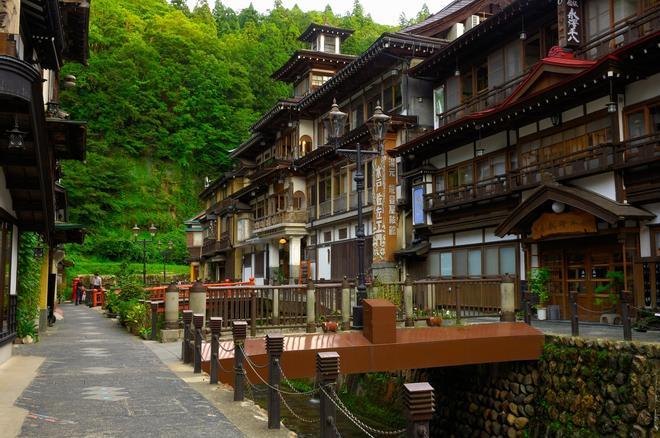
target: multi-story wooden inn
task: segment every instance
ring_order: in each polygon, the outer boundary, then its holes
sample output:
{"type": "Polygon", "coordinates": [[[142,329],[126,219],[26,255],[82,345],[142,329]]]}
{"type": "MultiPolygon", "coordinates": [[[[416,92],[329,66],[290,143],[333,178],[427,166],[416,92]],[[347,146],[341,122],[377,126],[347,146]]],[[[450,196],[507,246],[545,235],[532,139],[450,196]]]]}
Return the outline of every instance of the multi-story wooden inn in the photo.
{"type": "Polygon", "coordinates": [[[634,292],[635,306],[660,306],[660,176],[660,149],[658,145],[660,125],[660,4],[655,1],[581,0],[517,0],[476,28],[469,30],[408,72],[411,76],[433,81],[435,129],[391,151],[404,162],[403,175],[411,188],[411,212],[417,247],[429,250],[424,256],[408,263],[409,271],[424,277],[490,279],[509,273],[521,281],[532,267],[545,267],[551,272],[551,301],[567,316],[570,291],[576,291],[580,318],[596,319],[611,303],[595,304],[604,292],[598,287],[609,283],[608,271],[623,272],[623,288],[634,292]]]}
{"type": "Polygon", "coordinates": [[[59,108],[59,88],[75,85],[73,77],[60,78],[60,69],[66,60],[86,64],[88,56],[88,39],[89,2],[84,0],[2,0],[0,4],[0,363],[11,354],[11,343],[16,335],[17,319],[19,234],[26,231],[39,233],[44,241],[42,259],[39,306],[39,331],[54,320],[53,312],[56,294],[57,263],[64,256],[58,245],[63,243],[82,240],[82,232],[78,226],[67,223],[67,204],[66,191],[56,182],[60,177],[59,161],[67,159],[84,160],[86,144],[86,123],[70,120],[68,114],[59,108]]]}
{"type": "MultiPolygon", "coordinates": [[[[302,271],[316,280],[355,275],[355,196],[352,165],[335,149],[371,144],[364,122],[372,115],[378,100],[393,119],[384,144],[389,156],[396,158],[395,191],[393,224],[396,236],[383,259],[367,244],[367,263],[389,266],[394,277],[409,273],[414,278],[468,279],[487,282],[507,274],[514,276],[518,291],[531,267],[550,269],[552,300],[566,315],[569,291],[577,291],[581,317],[595,319],[608,305],[597,306],[598,288],[609,281],[608,272],[617,271],[624,273],[623,287],[634,292],[635,305],[656,307],[660,301],[660,257],[659,180],[657,176],[660,77],[658,73],[658,2],[607,0],[526,0],[499,2],[458,0],[420,24],[380,37],[365,53],[353,59],[340,54],[341,43],[350,31],[313,25],[300,37],[311,42],[311,50],[299,50],[273,77],[293,84],[294,96],[279,102],[253,126],[253,136],[232,153],[238,163],[236,169],[205,189],[210,213],[225,212],[232,217],[219,225],[201,251],[201,261],[217,260],[219,270],[231,258],[234,270],[223,275],[236,278],[252,275],[265,281],[276,274],[295,281],[302,271]],[[328,144],[321,121],[334,99],[349,116],[346,134],[335,144],[328,144]],[[219,239],[225,226],[232,234],[229,240],[219,239]]],[[[367,179],[365,219],[369,236],[374,222],[374,163],[365,165],[367,179]]]]}

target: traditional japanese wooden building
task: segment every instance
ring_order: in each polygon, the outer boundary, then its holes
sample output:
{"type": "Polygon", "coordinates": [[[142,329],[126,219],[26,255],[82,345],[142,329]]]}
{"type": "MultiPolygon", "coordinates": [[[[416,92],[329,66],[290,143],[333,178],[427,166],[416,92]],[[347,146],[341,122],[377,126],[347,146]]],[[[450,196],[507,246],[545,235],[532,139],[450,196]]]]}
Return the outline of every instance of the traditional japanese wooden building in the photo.
{"type": "Polygon", "coordinates": [[[596,319],[614,305],[607,302],[597,304],[614,271],[623,273],[620,288],[633,291],[635,307],[657,308],[660,304],[660,268],[658,257],[660,183],[658,142],[660,91],[660,72],[657,61],[660,52],[659,11],[658,3],[597,0],[558,2],[547,0],[518,0],[510,4],[412,68],[409,75],[433,82],[434,129],[391,151],[404,162],[402,176],[408,183],[414,240],[408,248],[406,268],[415,277],[486,280],[513,274],[520,291],[529,270],[540,266],[550,271],[551,304],[559,306],[563,317],[568,315],[569,292],[576,292],[580,319],[596,319]]]}
{"type": "Polygon", "coordinates": [[[11,343],[16,333],[17,265],[19,234],[26,231],[40,232],[45,244],[42,271],[39,329],[54,321],[53,312],[56,293],[55,279],[57,262],[64,254],[57,249],[60,243],[82,241],[82,231],[79,226],[67,223],[66,191],[55,182],[60,178],[59,161],[68,159],[83,160],[85,156],[86,136],[86,122],[73,121],[59,106],[59,88],[75,85],[75,77],[60,78],[60,69],[65,61],[86,63],[88,56],[87,38],[90,2],[66,0],[8,0],[0,2],[0,114],[0,363],[11,351],[11,343]]]}

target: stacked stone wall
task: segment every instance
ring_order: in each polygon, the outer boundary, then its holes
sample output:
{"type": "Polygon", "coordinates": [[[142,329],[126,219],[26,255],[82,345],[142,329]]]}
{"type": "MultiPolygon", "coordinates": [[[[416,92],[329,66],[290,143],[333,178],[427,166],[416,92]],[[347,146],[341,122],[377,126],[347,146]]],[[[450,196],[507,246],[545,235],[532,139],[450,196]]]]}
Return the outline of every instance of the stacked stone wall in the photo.
{"type": "Polygon", "coordinates": [[[656,400],[660,370],[660,344],[621,342],[564,337],[548,337],[540,361],[505,363],[471,366],[429,369],[429,380],[436,389],[437,411],[431,425],[432,436],[454,437],[526,437],[530,436],[569,437],[577,436],[594,437],[618,436],[623,437],[659,437],[656,400]]]}

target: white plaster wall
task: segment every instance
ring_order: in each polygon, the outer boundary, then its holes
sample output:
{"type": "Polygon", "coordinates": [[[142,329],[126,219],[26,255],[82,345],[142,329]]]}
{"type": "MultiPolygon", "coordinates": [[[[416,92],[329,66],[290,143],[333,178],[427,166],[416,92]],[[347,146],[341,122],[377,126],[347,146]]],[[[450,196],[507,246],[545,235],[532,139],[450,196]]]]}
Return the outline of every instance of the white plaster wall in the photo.
{"type": "Polygon", "coordinates": [[[519,135],[521,138],[534,133],[537,132],[537,127],[536,123],[531,123],[531,124],[523,126],[519,128],[519,135]]]}
{"type": "Polygon", "coordinates": [[[480,141],[480,147],[484,149],[486,154],[506,147],[507,145],[507,135],[506,131],[500,132],[485,138],[480,141]]]}
{"type": "Polygon", "coordinates": [[[609,96],[603,96],[603,97],[587,103],[586,106],[587,110],[587,114],[590,114],[594,112],[602,110],[606,108],[606,105],[609,101],[609,96]]]}
{"type": "Polygon", "coordinates": [[[453,246],[453,236],[450,232],[449,234],[445,234],[431,237],[430,239],[431,247],[434,248],[442,248],[449,247],[453,246]]]}
{"type": "Polygon", "coordinates": [[[518,237],[515,235],[507,235],[502,238],[499,237],[494,234],[495,228],[496,227],[491,227],[493,228],[486,228],[485,231],[484,236],[484,240],[486,243],[499,242],[514,240],[518,237]]]}
{"type": "Polygon", "coordinates": [[[330,263],[331,259],[331,247],[329,246],[318,247],[318,258],[317,256],[318,264],[317,268],[318,272],[318,279],[331,279],[331,267],[330,263]]]}
{"type": "Polygon", "coordinates": [[[303,135],[307,135],[311,137],[313,139],[313,143],[316,143],[314,138],[314,124],[312,120],[308,120],[302,119],[299,122],[299,136],[302,137],[303,135]]]}
{"type": "Polygon", "coordinates": [[[455,233],[455,241],[456,245],[463,245],[478,244],[482,243],[483,238],[482,235],[482,229],[478,229],[476,230],[472,230],[463,232],[459,232],[455,233]]]}
{"type": "Polygon", "coordinates": [[[291,183],[293,184],[293,188],[294,192],[297,191],[302,191],[304,194],[306,191],[306,181],[305,177],[297,176],[293,177],[291,177],[291,183]]]}
{"type": "Polygon", "coordinates": [[[616,200],[616,191],[615,180],[613,172],[609,172],[600,174],[578,179],[572,181],[572,184],[577,186],[594,192],[613,200],[616,200]]]}
{"type": "Polygon", "coordinates": [[[562,113],[562,121],[565,122],[582,117],[584,114],[584,110],[583,106],[577,106],[579,107],[572,108],[562,113]]]}
{"type": "Polygon", "coordinates": [[[0,166],[0,207],[9,212],[10,214],[15,215],[13,208],[12,198],[10,193],[6,186],[6,181],[3,169],[0,166]]]}
{"type": "Polygon", "coordinates": [[[446,166],[445,153],[432,157],[429,161],[430,164],[439,169],[445,168],[446,166]]]}
{"type": "Polygon", "coordinates": [[[449,151],[447,154],[448,166],[462,162],[473,158],[474,154],[474,147],[472,143],[470,143],[449,151]]]}
{"type": "Polygon", "coordinates": [[[660,72],[643,80],[637,81],[626,86],[625,91],[625,105],[631,105],[660,95],[660,72]]]}
{"type": "Polygon", "coordinates": [[[656,217],[648,221],[643,222],[640,228],[640,253],[641,257],[648,257],[654,255],[654,251],[651,247],[651,240],[650,231],[648,225],[660,224],[660,203],[653,203],[651,204],[642,205],[642,209],[643,208],[656,215],[656,217]]]}

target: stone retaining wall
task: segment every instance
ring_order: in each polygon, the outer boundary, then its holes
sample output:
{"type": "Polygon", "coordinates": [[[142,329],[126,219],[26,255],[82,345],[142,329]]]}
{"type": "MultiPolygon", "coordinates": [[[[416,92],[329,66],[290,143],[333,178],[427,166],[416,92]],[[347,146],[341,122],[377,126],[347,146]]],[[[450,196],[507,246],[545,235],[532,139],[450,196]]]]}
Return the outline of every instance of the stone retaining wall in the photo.
{"type": "Polygon", "coordinates": [[[431,426],[432,436],[481,437],[501,437],[548,436],[554,437],[591,436],[654,437],[660,422],[657,417],[656,402],[660,369],[660,344],[621,342],[564,337],[547,337],[542,358],[538,361],[493,364],[477,366],[438,368],[429,371],[429,380],[436,389],[437,411],[431,426]]]}

